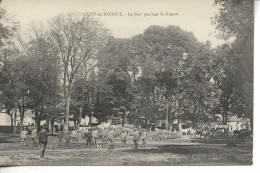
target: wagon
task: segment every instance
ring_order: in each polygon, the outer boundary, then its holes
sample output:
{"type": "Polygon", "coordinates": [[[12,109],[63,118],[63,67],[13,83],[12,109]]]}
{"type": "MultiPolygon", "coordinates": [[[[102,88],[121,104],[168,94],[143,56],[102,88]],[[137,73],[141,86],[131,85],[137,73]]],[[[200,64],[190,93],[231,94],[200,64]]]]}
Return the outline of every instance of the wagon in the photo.
{"type": "Polygon", "coordinates": [[[229,137],[228,132],[227,134],[226,128],[219,128],[215,129],[211,129],[209,133],[207,135],[207,139],[224,139],[229,137]]]}

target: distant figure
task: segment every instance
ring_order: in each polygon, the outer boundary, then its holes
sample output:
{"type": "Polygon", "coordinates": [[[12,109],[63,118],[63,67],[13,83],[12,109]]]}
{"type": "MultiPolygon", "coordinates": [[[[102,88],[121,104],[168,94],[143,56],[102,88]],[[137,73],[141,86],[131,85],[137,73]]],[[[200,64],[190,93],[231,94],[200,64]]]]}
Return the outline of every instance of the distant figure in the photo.
{"type": "Polygon", "coordinates": [[[28,134],[31,134],[33,127],[33,126],[28,125],[27,128],[28,134]]]}
{"type": "Polygon", "coordinates": [[[43,158],[44,156],[45,151],[47,144],[47,140],[48,136],[47,131],[47,127],[45,126],[44,125],[41,131],[40,131],[38,136],[39,140],[39,144],[41,149],[40,158],[43,158]]]}
{"type": "Polygon", "coordinates": [[[98,132],[96,128],[92,131],[92,144],[95,145],[96,145],[98,136],[98,132]]]}
{"type": "Polygon", "coordinates": [[[114,146],[114,133],[113,129],[110,129],[108,132],[108,140],[110,143],[110,147],[113,148],[114,146]]]}
{"type": "Polygon", "coordinates": [[[138,143],[140,136],[138,130],[134,129],[133,135],[133,139],[135,147],[135,149],[138,149],[138,143]]]}
{"type": "Polygon", "coordinates": [[[122,130],[121,135],[121,147],[124,147],[126,143],[127,133],[125,130],[122,130]]]}
{"type": "Polygon", "coordinates": [[[68,131],[65,135],[65,139],[66,143],[65,145],[66,147],[70,147],[70,138],[71,138],[69,133],[68,131]]]}
{"type": "Polygon", "coordinates": [[[58,125],[56,123],[54,126],[55,132],[58,132],[58,125]]]}
{"type": "Polygon", "coordinates": [[[88,133],[88,129],[86,127],[83,131],[83,139],[86,139],[86,134],[88,133]]]}
{"type": "Polygon", "coordinates": [[[103,146],[105,144],[107,144],[108,132],[105,128],[101,133],[103,142],[103,146]]]}
{"type": "Polygon", "coordinates": [[[28,132],[27,133],[26,127],[23,127],[23,129],[21,133],[21,144],[22,146],[25,145],[28,132]]]}
{"type": "Polygon", "coordinates": [[[141,134],[141,138],[143,147],[146,147],[147,140],[148,138],[148,134],[146,130],[144,129],[143,129],[141,134]]]}
{"type": "Polygon", "coordinates": [[[36,137],[37,139],[37,131],[35,127],[32,127],[31,137],[33,142],[33,146],[37,146],[36,137]]]}
{"type": "Polygon", "coordinates": [[[72,141],[78,141],[77,138],[77,133],[76,129],[74,129],[71,134],[72,141]]]}
{"type": "Polygon", "coordinates": [[[59,140],[58,146],[61,147],[62,145],[63,133],[64,132],[60,131],[58,136],[59,140]]]}
{"type": "Polygon", "coordinates": [[[92,145],[91,144],[92,136],[90,131],[89,130],[86,134],[85,132],[86,144],[88,147],[92,145]]]}

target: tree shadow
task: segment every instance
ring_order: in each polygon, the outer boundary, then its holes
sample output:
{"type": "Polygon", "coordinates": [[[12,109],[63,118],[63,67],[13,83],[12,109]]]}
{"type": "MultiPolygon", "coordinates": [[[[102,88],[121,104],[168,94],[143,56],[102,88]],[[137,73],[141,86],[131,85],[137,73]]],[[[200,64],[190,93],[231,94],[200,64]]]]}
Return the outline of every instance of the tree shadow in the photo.
{"type": "Polygon", "coordinates": [[[225,144],[230,143],[243,144],[247,142],[250,142],[250,140],[242,139],[212,139],[208,141],[204,138],[193,138],[195,139],[191,139],[191,143],[195,143],[210,144],[225,144]]]}
{"type": "Polygon", "coordinates": [[[0,144],[5,143],[16,143],[17,141],[17,137],[15,137],[11,135],[6,135],[2,136],[1,134],[0,139],[0,144]]]}
{"type": "Polygon", "coordinates": [[[206,154],[209,152],[219,151],[219,149],[206,147],[205,146],[193,145],[177,145],[171,144],[173,145],[167,145],[157,146],[157,148],[148,148],[150,149],[141,148],[137,150],[126,150],[123,152],[134,153],[143,153],[141,154],[155,153],[159,154],[160,153],[165,153],[190,155],[195,154],[201,154],[205,153],[206,154]]]}

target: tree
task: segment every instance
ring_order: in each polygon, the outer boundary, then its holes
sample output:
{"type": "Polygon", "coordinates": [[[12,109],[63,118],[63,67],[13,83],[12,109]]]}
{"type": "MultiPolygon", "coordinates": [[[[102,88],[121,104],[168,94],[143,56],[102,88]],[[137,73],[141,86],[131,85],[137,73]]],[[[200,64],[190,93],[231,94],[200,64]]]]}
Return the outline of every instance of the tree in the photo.
{"type": "MultiPolygon", "coordinates": [[[[158,108],[155,103],[159,104],[160,112],[164,114],[167,129],[169,129],[170,119],[172,121],[175,114],[181,110],[177,110],[181,107],[179,103],[185,93],[184,84],[190,79],[186,77],[189,76],[193,67],[191,61],[200,65],[202,57],[199,53],[201,45],[191,33],[183,31],[182,29],[176,26],[161,27],[159,26],[149,26],[143,34],[132,38],[133,42],[132,52],[134,52],[136,61],[138,62],[141,75],[139,81],[143,80],[141,87],[143,87],[140,92],[141,98],[145,98],[146,106],[150,104],[158,108]]],[[[195,74],[200,75],[200,71],[194,71],[195,74]]],[[[148,114],[145,116],[149,116],[149,112],[148,114]]]]}
{"type": "Polygon", "coordinates": [[[95,108],[101,110],[101,106],[102,102],[101,96],[105,93],[110,93],[110,97],[105,97],[107,98],[102,100],[106,100],[108,101],[107,105],[110,109],[108,115],[113,117],[118,115],[122,120],[122,125],[124,125],[126,118],[126,113],[130,108],[130,104],[133,98],[133,87],[130,75],[130,68],[132,56],[130,49],[131,44],[129,39],[117,39],[110,36],[107,46],[99,53],[100,59],[98,65],[100,71],[98,81],[100,81],[99,79],[106,82],[99,86],[99,92],[97,96],[99,105],[99,106],[95,108]],[[113,104],[113,109],[112,107],[113,104]]]}
{"type": "Polygon", "coordinates": [[[23,119],[23,115],[25,108],[29,109],[34,112],[35,116],[35,122],[38,133],[40,130],[40,120],[47,120],[47,122],[51,122],[52,128],[53,130],[54,121],[60,113],[61,110],[58,106],[61,100],[60,97],[60,62],[58,56],[58,52],[56,48],[52,46],[48,33],[44,31],[43,25],[38,26],[34,26],[30,27],[31,31],[26,37],[22,38],[19,36],[17,36],[20,46],[25,54],[28,65],[29,76],[27,77],[25,82],[26,86],[26,91],[23,93],[27,93],[25,99],[23,95],[22,105],[23,103],[22,115],[21,120],[23,119]]]}
{"type": "MultiPolygon", "coordinates": [[[[13,18],[8,15],[5,10],[0,7],[0,51],[3,51],[1,49],[5,46],[7,46],[11,44],[12,42],[11,40],[13,37],[18,28],[19,28],[17,22],[15,22],[13,18]]],[[[4,52],[0,52],[2,53],[4,52]]]]}
{"type": "MultiPolygon", "coordinates": [[[[2,85],[0,89],[1,93],[0,94],[0,103],[1,109],[0,109],[1,111],[5,109],[6,113],[10,116],[11,121],[11,125],[13,128],[14,124],[13,117],[14,117],[13,112],[14,107],[11,90],[7,90],[4,86],[3,88],[4,85],[2,85]]],[[[5,80],[9,80],[4,76],[3,77],[3,73],[0,73],[0,83],[5,83],[5,80]]]]}
{"type": "Polygon", "coordinates": [[[25,88],[25,83],[26,79],[28,76],[28,61],[25,59],[27,58],[20,53],[17,49],[14,48],[10,50],[5,49],[4,52],[4,56],[2,59],[2,61],[4,65],[1,72],[2,81],[1,90],[9,94],[6,95],[12,98],[12,102],[14,106],[14,121],[13,132],[15,135],[16,131],[16,121],[18,109],[18,102],[22,95],[22,92],[25,88]]]}
{"type": "Polygon", "coordinates": [[[96,62],[96,56],[98,52],[106,43],[106,38],[107,32],[100,23],[96,21],[85,16],[74,14],[69,14],[65,15],[61,15],[54,18],[50,24],[51,30],[50,32],[53,46],[58,49],[60,58],[63,66],[63,93],[65,104],[65,124],[64,129],[66,134],[68,130],[69,113],[71,95],[71,91],[76,75],[78,75],[81,66],[86,65],[86,70],[91,70],[95,66],[96,62]]]}
{"type": "Polygon", "coordinates": [[[61,111],[58,106],[61,100],[60,78],[60,63],[57,50],[53,48],[47,34],[41,32],[34,29],[35,33],[35,38],[31,37],[31,39],[27,45],[26,43],[26,48],[27,56],[30,57],[30,76],[27,80],[27,85],[30,92],[28,102],[27,100],[28,107],[34,111],[36,120],[37,130],[38,132],[40,129],[40,121],[44,119],[51,123],[53,130],[54,121],[57,117],[61,111]]]}
{"type": "MultiPolygon", "coordinates": [[[[6,108],[7,108],[7,112],[11,117],[13,128],[13,133],[16,133],[16,126],[17,106],[18,98],[17,94],[12,95],[10,91],[11,90],[18,87],[19,86],[15,86],[17,81],[12,81],[11,82],[11,78],[15,80],[18,78],[14,79],[13,78],[14,76],[10,73],[15,69],[10,69],[12,65],[11,64],[10,56],[15,59],[13,56],[17,56],[17,50],[13,49],[12,42],[13,44],[12,39],[14,35],[18,28],[18,24],[14,21],[13,17],[8,16],[8,15],[5,10],[3,10],[0,6],[0,61],[1,85],[2,83],[0,90],[3,94],[2,98],[6,108]],[[12,109],[13,105],[16,109],[15,110],[15,115],[14,120],[10,113],[12,109]],[[11,86],[10,85],[13,87],[9,88],[7,88],[11,86]],[[5,71],[7,69],[10,71],[5,71]],[[14,95],[16,95],[15,99],[14,95]]],[[[14,64],[18,65],[16,61],[16,59],[14,63],[14,64]]],[[[20,92],[16,90],[16,94],[20,92]]]]}
{"type": "Polygon", "coordinates": [[[216,28],[219,32],[219,37],[226,39],[233,38],[235,39],[231,45],[230,56],[231,60],[229,65],[228,65],[233,72],[231,74],[236,74],[235,76],[231,76],[230,78],[234,77],[236,82],[236,88],[234,94],[236,100],[241,100],[232,105],[233,107],[237,107],[240,113],[243,113],[245,117],[249,117],[251,122],[251,129],[253,129],[253,60],[254,24],[254,0],[215,0],[215,5],[219,6],[220,10],[218,14],[213,18],[213,22],[216,26],[216,28]]]}

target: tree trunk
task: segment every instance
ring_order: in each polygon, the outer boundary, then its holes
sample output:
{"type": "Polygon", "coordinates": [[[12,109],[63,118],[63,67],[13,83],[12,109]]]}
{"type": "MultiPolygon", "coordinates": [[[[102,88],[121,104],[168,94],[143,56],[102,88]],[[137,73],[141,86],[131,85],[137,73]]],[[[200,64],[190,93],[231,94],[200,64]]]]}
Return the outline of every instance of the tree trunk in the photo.
{"type": "Polygon", "coordinates": [[[40,121],[39,116],[36,123],[37,123],[37,133],[39,133],[41,129],[40,121]]]}
{"type": "Polygon", "coordinates": [[[250,118],[250,127],[253,133],[253,115],[251,115],[250,118]]]}
{"type": "Polygon", "coordinates": [[[79,129],[79,126],[80,128],[82,115],[83,109],[83,104],[81,104],[80,109],[79,113],[80,112],[79,114],[78,121],[77,123],[79,129]]]}
{"type": "Polygon", "coordinates": [[[63,117],[61,117],[60,120],[60,131],[64,132],[63,131],[64,127],[63,121],[63,117]]]}
{"type": "Polygon", "coordinates": [[[65,114],[65,119],[64,128],[63,126],[64,130],[63,128],[64,134],[67,134],[69,129],[69,112],[70,108],[69,110],[70,104],[70,92],[68,92],[67,95],[65,106],[66,107],[65,114]]]}
{"type": "Polygon", "coordinates": [[[175,112],[171,113],[170,114],[169,126],[169,130],[172,131],[172,126],[174,118],[174,116],[175,112]]]}
{"type": "Polygon", "coordinates": [[[13,128],[13,116],[10,112],[10,110],[7,110],[6,112],[10,117],[11,121],[11,125],[13,128]]]}
{"type": "Polygon", "coordinates": [[[227,119],[228,105],[228,99],[225,95],[224,99],[224,103],[223,107],[224,105],[223,110],[223,125],[226,125],[227,123],[227,119]]]}
{"type": "Polygon", "coordinates": [[[14,119],[13,134],[16,134],[16,121],[17,115],[18,103],[16,102],[18,102],[16,98],[15,101],[15,105],[14,103],[15,108],[14,119]]]}
{"type": "Polygon", "coordinates": [[[50,130],[50,124],[49,126],[50,122],[49,124],[49,119],[47,119],[46,122],[47,129],[50,130]]]}
{"type": "Polygon", "coordinates": [[[91,128],[92,115],[92,113],[90,113],[89,118],[89,125],[91,128]]]}
{"type": "Polygon", "coordinates": [[[23,98],[23,102],[20,114],[20,129],[19,130],[21,131],[19,131],[21,134],[23,127],[24,113],[25,112],[24,108],[25,110],[24,105],[24,95],[23,98]]]}
{"type": "Polygon", "coordinates": [[[14,126],[14,122],[13,117],[10,113],[11,121],[11,126],[13,127],[14,126]]]}
{"type": "Polygon", "coordinates": [[[49,120],[48,127],[50,133],[52,130],[52,123],[51,125],[52,121],[53,120],[49,120]]]}
{"type": "Polygon", "coordinates": [[[195,106],[194,106],[192,118],[192,127],[195,128],[196,128],[196,111],[197,107],[195,106]]]}
{"type": "Polygon", "coordinates": [[[40,119],[38,110],[36,110],[35,113],[35,119],[36,123],[37,135],[39,133],[41,129],[40,126],[40,119]]]}
{"type": "Polygon", "coordinates": [[[52,119],[51,122],[51,133],[53,136],[54,126],[54,119],[52,119]]]}
{"type": "Polygon", "coordinates": [[[125,121],[125,111],[122,116],[122,127],[124,127],[125,121]]]}
{"type": "Polygon", "coordinates": [[[77,115],[74,114],[74,128],[77,129],[77,121],[76,118],[77,120],[77,115]]]}
{"type": "Polygon", "coordinates": [[[21,113],[20,118],[20,122],[19,127],[20,125],[19,130],[20,134],[23,128],[23,122],[24,118],[23,113],[21,113]]]}
{"type": "Polygon", "coordinates": [[[77,128],[78,130],[81,124],[81,117],[78,117],[77,126],[77,128]]]}
{"type": "Polygon", "coordinates": [[[166,122],[165,120],[166,124],[166,130],[169,130],[169,105],[167,102],[166,113],[166,122]]]}
{"type": "Polygon", "coordinates": [[[68,96],[69,98],[69,93],[67,93],[67,74],[68,68],[66,64],[65,65],[63,73],[63,94],[65,102],[65,112],[64,117],[65,115],[64,120],[63,129],[63,133],[66,134],[68,133],[68,129],[69,113],[69,100],[68,96]]]}

